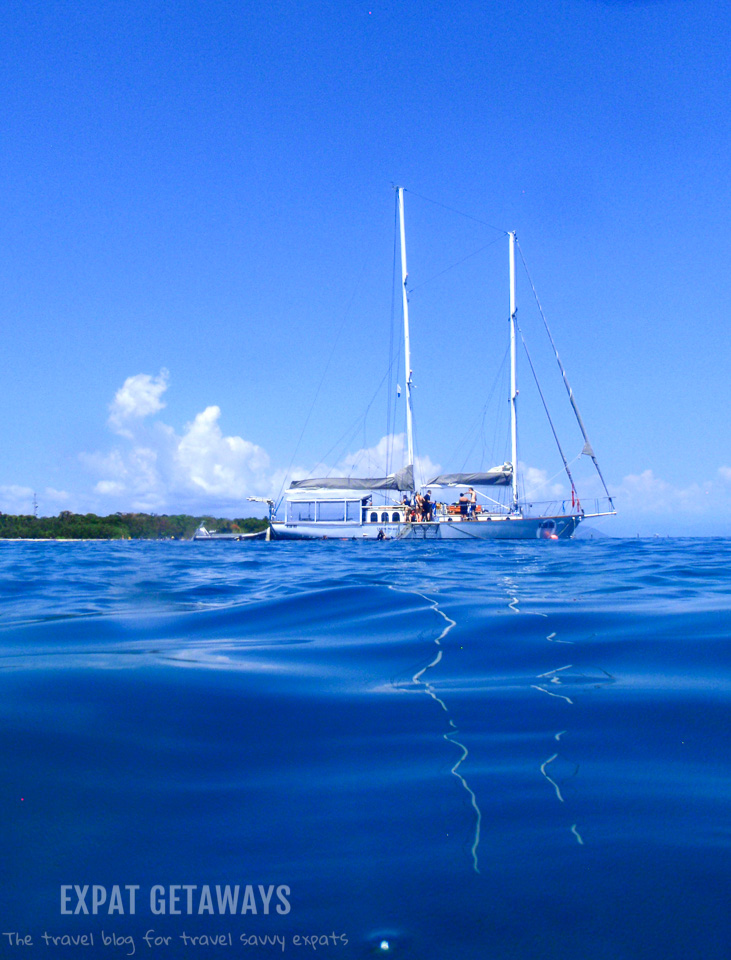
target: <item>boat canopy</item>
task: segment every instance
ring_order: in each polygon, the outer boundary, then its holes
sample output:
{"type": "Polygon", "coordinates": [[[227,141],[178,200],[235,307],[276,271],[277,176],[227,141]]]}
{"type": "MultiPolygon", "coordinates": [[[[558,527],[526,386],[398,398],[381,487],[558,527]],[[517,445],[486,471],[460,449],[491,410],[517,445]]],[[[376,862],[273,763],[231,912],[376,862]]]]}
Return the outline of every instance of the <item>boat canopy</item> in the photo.
{"type": "Polygon", "coordinates": [[[377,490],[390,489],[402,491],[414,491],[413,465],[409,465],[396,473],[383,478],[368,478],[340,477],[314,478],[292,481],[289,490],[318,489],[359,490],[377,490]]]}
{"type": "Polygon", "coordinates": [[[443,474],[431,479],[427,485],[444,486],[473,486],[506,485],[511,483],[513,472],[513,467],[511,463],[507,462],[499,466],[495,467],[486,472],[478,473],[443,474]]]}

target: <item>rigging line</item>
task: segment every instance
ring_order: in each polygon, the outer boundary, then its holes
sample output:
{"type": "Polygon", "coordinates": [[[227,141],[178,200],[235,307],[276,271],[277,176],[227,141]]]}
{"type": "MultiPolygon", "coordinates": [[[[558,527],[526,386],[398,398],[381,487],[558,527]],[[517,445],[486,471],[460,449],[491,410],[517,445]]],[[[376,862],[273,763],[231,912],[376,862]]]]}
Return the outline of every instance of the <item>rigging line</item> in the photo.
{"type": "Polygon", "coordinates": [[[499,365],[487,399],[480,413],[471,422],[462,438],[457,444],[447,462],[452,463],[456,461],[458,454],[480,422],[484,423],[488,408],[491,403],[498,384],[498,381],[503,374],[505,364],[510,346],[508,346],[499,365]]]}
{"type": "MultiPolygon", "coordinates": [[[[345,430],[321,459],[320,463],[325,463],[328,459],[333,451],[340,445],[344,438],[348,437],[345,446],[349,444],[366,418],[383,385],[391,371],[391,367],[389,366],[373,394],[363,413],[358,416],[345,430]]],[[[280,490],[279,499],[277,505],[277,510],[281,501],[281,495],[286,479],[286,474],[285,479],[280,490]]],[[[305,478],[311,477],[316,466],[309,471],[305,478]]],[[[325,476],[328,476],[334,467],[331,467],[325,476]]]]}
{"type": "MultiPolygon", "coordinates": [[[[466,467],[467,462],[470,458],[475,447],[480,437],[479,433],[473,441],[472,444],[468,450],[460,467],[460,472],[464,472],[466,467]]],[[[486,409],[483,409],[481,420],[481,426],[484,430],[484,422],[486,414],[486,409]]]]}
{"type": "MultiPolygon", "coordinates": [[[[400,377],[402,351],[403,343],[403,328],[399,325],[399,337],[396,350],[387,372],[390,378],[389,386],[395,381],[398,386],[400,377]],[[395,366],[395,377],[394,374],[394,364],[395,366]]],[[[399,399],[399,394],[392,391],[392,404],[391,423],[392,427],[391,432],[388,436],[387,446],[388,454],[388,463],[393,464],[394,442],[394,437],[399,429],[397,422],[399,399]]],[[[391,470],[387,469],[387,475],[390,475],[391,470]]]]}
{"type": "Polygon", "coordinates": [[[516,240],[521,259],[534,295],[541,317],[552,347],[573,409],[585,443],[585,451],[591,458],[612,507],[614,509],[614,504],[596,458],[577,405],[564,368],[554,341],[524,257],[520,245],[516,240]]]}
{"type": "MultiPolygon", "coordinates": [[[[327,470],[326,476],[329,477],[336,465],[344,461],[348,448],[352,444],[356,444],[356,436],[360,430],[365,418],[365,414],[363,417],[359,416],[350,429],[343,433],[339,439],[330,449],[324,458],[326,462],[335,448],[340,445],[340,451],[334,459],[334,465],[327,470]]],[[[349,466],[342,469],[350,476],[354,468],[362,462],[362,460],[358,460],[349,466]]]]}
{"type": "Polygon", "coordinates": [[[408,289],[410,294],[443,275],[475,256],[482,252],[497,242],[503,239],[503,237],[498,237],[457,261],[431,277],[408,289]]]}
{"type": "Polygon", "coordinates": [[[333,359],[338,341],[343,330],[359,288],[360,283],[365,270],[365,263],[360,273],[361,274],[345,309],[342,321],[336,335],[321,379],[317,387],[309,410],[293,453],[290,463],[284,476],[277,498],[277,505],[275,509],[278,509],[281,502],[283,491],[299,449],[308,424],[314,410],[315,405],[321,389],[325,381],[329,367],[333,359]]]}
{"type": "MultiPolygon", "coordinates": [[[[361,426],[364,415],[359,414],[341,434],[324,456],[321,459],[319,464],[309,471],[306,478],[311,477],[314,470],[321,464],[326,463],[334,450],[341,445],[344,438],[343,451],[350,444],[361,426]]],[[[332,467],[326,472],[328,477],[333,468],[332,467]]],[[[343,458],[339,457],[336,462],[343,458]]]]}
{"type": "MultiPolygon", "coordinates": [[[[496,415],[493,421],[493,426],[490,451],[490,459],[492,463],[503,462],[509,459],[509,426],[506,419],[496,415]],[[498,453],[499,445],[502,438],[502,446],[501,457],[498,453]]],[[[509,349],[509,343],[499,371],[500,380],[498,385],[501,397],[508,397],[509,370],[506,362],[509,349]]]]}
{"type": "Polygon", "coordinates": [[[421,484],[417,482],[417,476],[422,477],[424,476],[419,457],[419,441],[417,424],[412,412],[412,429],[414,445],[414,456],[413,458],[415,462],[412,466],[414,467],[414,486],[416,490],[425,485],[426,481],[421,484]],[[417,475],[416,461],[419,461],[419,469],[417,475]]]}
{"type": "Polygon", "coordinates": [[[463,212],[438,201],[426,197],[406,188],[403,188],[409,193],[418,198],[443,208],[485,226],[500,232],[501,236],[507,236],[509,232],[501,228],[495,226],[469,214],[463,212]]]}
{"type": "MultiPolygon", "coordinates": [[[[396,192],[394,236],[393,251],[390,319],[389,336],[389,370],[392,370],[394,354],[393,352],[394,336],[397,266],[398,246],[397,239],[399,235],[398,226],[398,192],[396,192]]],[[[393,377],[389,376],[387,398],[387,409],[386,432],[387,441],[386,462],[386,475],[390,474],[393,450],[392,432],[391,428],[392,406],[394,421],[396,412],[393,400],[393,377]]]]}
{"type": "MultiPolygon", "coordinates": [[[[498,382],[504,371],[504,367],[509,350],[509,344],[497,371],[486,402],[483,408],[481,416],[481,426],[480,435],[483,441],[483,461],[485,447],[484,426],[488,408],[492,402],[497,386],[498,382]]],[[[468,459],[471,455],[474,448],[477,442],[478,437],[475,438],[462,464],[461,470],[464,470],[468,459]]],[[[466,438],[462,442],[466,442],[466,438]]]]}
{"type": "MultiPolygon", "coordinates": [[[[489,457],[487,453],[488,446],[487,441],[487,432],[486,428],[487,410],[484,410],[480,433],[482,444],[482,450],[480,462],[480,470],[484,469],[488,459],[493,463],[497,462],[495,459],[495,451],[500,419],[499,415],[495,416],[492,421],[492,438],[489,457]]],[[[509,349],[509,344],[507,345],[505,354],[496,375],[495,384],[491,391],[491,397],[498,388],[499,383],[504,385],[507,373],[506,362],[509,349]]],[[[507,390],[501,391],[501,395],[506,394],[507,390]]]]}
{"type": "Polygon", "coordinates": [[[490,400],[488,400],[482,411],[481,417],[478,418],[480,428],[466,454],[460,468],[460,472],[464,472],[468,461],[472,455],[472,453],[479,440],[482,440],[483,453],[481,458],[480,469],[484,466],[484,428],[487,411],[490,400]]]}
{"type": "MultiPolygon", "coordinates": [[[[352,440],[356,433],[359,429],[361,424],[361,416],[359,415],[353,423],[344,431],[327,452],[322,459],[323,463],[327,462],[328,459],[333,450],[341,444],[344,438],[348,438],[345,444],[346,447],[352,440]]],[[[308,478],[312,476],[312,469],[308,475],[308,478]]],[[[329,469],[328,476],[332,469],[332,468],[329,469]]]]}
{"type": "Polygon", "coordinates": [[[567,475],[570,482],[572,491],[576,490],[573,478],[570,471],[569,465],[561,445],[542,390],[524,337],[522,331],[518,325],[518,330],[522,341],[529,364],[532,373],[548,420],[567,475]]]}
{"type": "MultiPolygon", "coordinates": [[[[560,469],[552,476],[548,478],[537,486],[531,489],[531,493],[538,491],[552,483],[564,470],[560,469]]],[[[569,462],[569,467],[579,460],[582,454],[580,453],[569,462]]],[[[565,500],[565,497],[555,497],[551,500],[565,500]]],[[[535,497],[531,495],[530,499],[535,501],[535,497]]]]}
{"type": "MultiPolygon", "coordinates": [[[[371,399],[367,405],[364,412],[347,428],[335,442],[327,453],[322,459],[326,461],[334,449],[339,446],[341,442],[346,436],[349,438],[346,444],[350,442],[352,438],[364,422],[384,383],[390,371],[387,370],[377,387],[371,399]]],[[[325,476],[328,476],[334,467],[331,467],[325,476]]],[[[312,476],[312,471],[309,472],[308,477],[312,476]]]]}
{"type": "MultiPolygon", "coordinates": [[[[398,387],[399,384],[401,371],[401,363],[403,355],[404,337],[403,325],[399,325],[399,337],[395,357],[396,366],[395,369],[395,379],[398,387]]],[[[396,424],[399,396],[398,391],[393,401],[393,415],[392,420],[395,430],[397,429],[396,424]]],[[[403,419],[405,419],[406,413],[405,408],[403,419]]]]}

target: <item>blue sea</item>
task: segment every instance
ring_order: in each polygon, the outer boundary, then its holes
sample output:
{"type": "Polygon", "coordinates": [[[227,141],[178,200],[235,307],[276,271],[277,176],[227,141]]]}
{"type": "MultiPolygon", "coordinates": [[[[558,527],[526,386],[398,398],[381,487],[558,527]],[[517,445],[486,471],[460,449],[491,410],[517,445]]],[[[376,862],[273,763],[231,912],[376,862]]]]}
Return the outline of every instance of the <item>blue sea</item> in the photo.
{"type": "Polygon", "coordinates": [[[0,956],[19,957],[306,957],[435,960],[714,960],[729,957],[729,635],[731,631],[731,540],[603,540],[495,543],[322,542],[308,543],[156,542],[0,543],[2,695],[0,699],[1,833],[0,956]]]}

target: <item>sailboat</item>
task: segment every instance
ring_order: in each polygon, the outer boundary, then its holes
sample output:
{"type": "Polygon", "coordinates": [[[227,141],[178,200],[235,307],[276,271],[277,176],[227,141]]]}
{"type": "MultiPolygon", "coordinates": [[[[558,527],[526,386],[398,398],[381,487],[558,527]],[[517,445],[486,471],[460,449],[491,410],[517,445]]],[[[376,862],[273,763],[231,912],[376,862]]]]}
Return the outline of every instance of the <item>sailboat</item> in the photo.
{"type": "Polygon", "coordinates": [[[517,401],[516,232],[508,232],[509,274],[509,326],[510,378],[509,395],[511,459],[484,472],[439,474],[420,486],[420,490],[441,491],[441,499],[429,498],[427,509],[417,492],[414,475],[413,378],[411,367],[404,205],[404,188],[397,187],[401,263],[406,415],[406,462],[401,470],[384,477],[326,477],[292,480],[284,497],[284,516],[277,520],[273,504],[269,521],[272,539],[353,539],[494,540],[571,539],[582,520],[616,513],[555,345],[551,340],[568,395],[584,439],[583,455],[591,457],[607,496],[594,502],[594,510],[587,512],[579,499],[567,459],[561,454],[571,488],[571,499],[543,505],[521,500],[519,493],[518,433],[517,401]],[[484,492],[496,493],[501,487],[510,493],[501,501],[484,492]],[[447,503],[459,494],[459,502],[447,503]],[[423,506],[417,514],[414,506],[423,506]]]}

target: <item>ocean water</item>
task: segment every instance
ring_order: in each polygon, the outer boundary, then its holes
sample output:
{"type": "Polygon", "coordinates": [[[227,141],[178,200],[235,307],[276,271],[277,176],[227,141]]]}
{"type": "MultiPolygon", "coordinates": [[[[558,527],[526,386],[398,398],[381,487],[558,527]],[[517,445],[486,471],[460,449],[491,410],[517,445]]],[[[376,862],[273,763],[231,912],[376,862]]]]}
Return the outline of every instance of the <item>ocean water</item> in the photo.
{"type": "Polygon", "coordinates": [[[645,958],[714,960],[729,957],[729,635],[731,631],[731,540],[602,540],[518,543],[0,543],[1,654],[0,740],[2,828],[0,844],[0,956],[54,957],[400,957],[418,960],[614,960],[645,958]]]}

